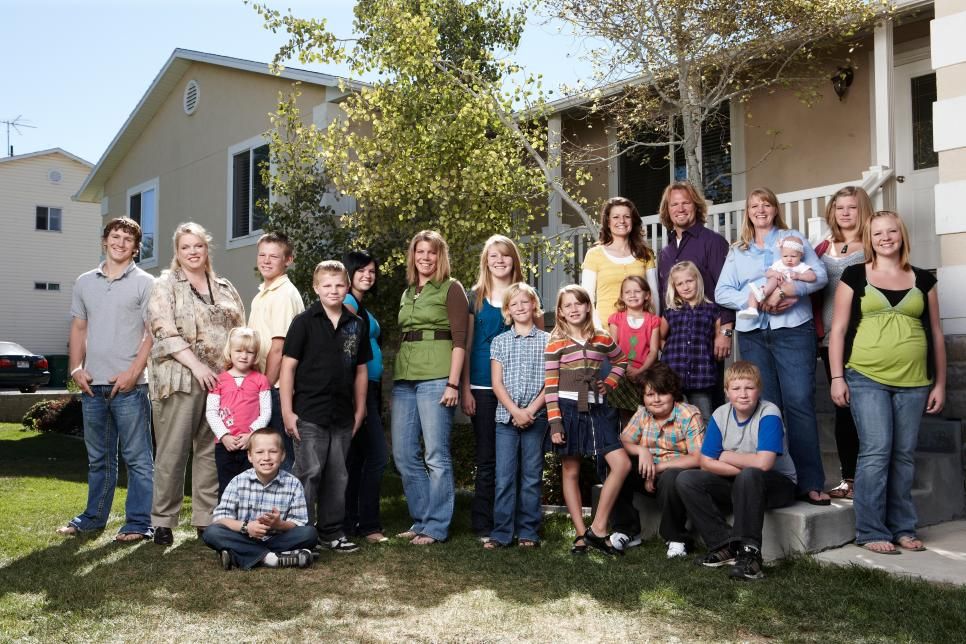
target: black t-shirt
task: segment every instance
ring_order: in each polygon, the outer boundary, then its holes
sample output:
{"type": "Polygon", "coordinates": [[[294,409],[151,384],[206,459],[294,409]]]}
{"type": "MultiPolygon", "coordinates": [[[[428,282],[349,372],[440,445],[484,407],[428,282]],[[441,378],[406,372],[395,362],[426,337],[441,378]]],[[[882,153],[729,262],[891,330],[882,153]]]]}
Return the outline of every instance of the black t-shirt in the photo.
{"type": "Polygon", "coordinates": [[[299,360],[295,373],[293,411],[303,420],[325,427],[337,428],[352,425],[354,414],[353,398],[356,368],[373,359],[369,339],[368,321],[353,313],[343,306],[338,325],[335,329],[319,302],[315,303],[292,320],[283,347],[283,355],[299,360]]]}

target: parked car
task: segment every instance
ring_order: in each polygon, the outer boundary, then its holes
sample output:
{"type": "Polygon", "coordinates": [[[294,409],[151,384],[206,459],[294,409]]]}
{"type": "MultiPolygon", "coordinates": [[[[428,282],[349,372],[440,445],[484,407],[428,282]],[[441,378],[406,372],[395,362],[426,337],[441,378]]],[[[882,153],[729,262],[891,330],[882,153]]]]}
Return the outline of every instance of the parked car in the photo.
{"type": "Polygon", "coordinates": [[[0,387],[7,388],[17,388],[24,393],[34,393],[39,386],[43,386],[49,384],[50,376],[48,360],[44,356],[35,354],[14,342],[0,341],[0,387]]]}

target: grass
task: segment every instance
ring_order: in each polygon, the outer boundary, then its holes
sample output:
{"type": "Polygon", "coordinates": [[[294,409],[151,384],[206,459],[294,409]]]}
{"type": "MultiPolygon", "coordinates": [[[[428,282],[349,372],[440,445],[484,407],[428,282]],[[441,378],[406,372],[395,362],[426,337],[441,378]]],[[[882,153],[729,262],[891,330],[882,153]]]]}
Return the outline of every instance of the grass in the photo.
{"type": "MultiPolygon", "coordinates": [[[[956,642],[966,630],[966,590],[897,578],[878,571],[821,567],[805,556],[768,567],[768,579],[751,584],[729,581],[722,570],[697,569],[687,561],[666,561],[662,544],[650,542],[615,561],[595,555],[578,559],[569,555],[570,528],[565,516],[549,517],[544,529],[545,547],[532,551],[513,549],[484,552],[468,530],[468,498],[459,497],[453,537],[449,543],[421,549],[398,541],[345,555],[327,554],[311,570],[220,571],[211,552],[186,527],[176,532],[176,545],[164,549],[149,543],[121,547],[110,542],[122,519],[124,490],[117,491],[111,525],[103,534],[65,540],[52,532],[80,509],[86,497],[84,446],[78,439],[21,431],[17,425],[0,424],[0,641],[160,641],[480,641],[789,641],[956,642]]],[[[398,478],[387,477],[383,512],[389,533],[407,528],[406,510],[398,478]]]]}

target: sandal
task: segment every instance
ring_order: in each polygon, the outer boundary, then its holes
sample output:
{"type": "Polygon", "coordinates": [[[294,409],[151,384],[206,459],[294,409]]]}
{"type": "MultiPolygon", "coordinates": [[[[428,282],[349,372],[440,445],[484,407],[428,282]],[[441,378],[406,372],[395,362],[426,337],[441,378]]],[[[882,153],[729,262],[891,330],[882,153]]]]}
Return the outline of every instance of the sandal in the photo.
{"type": "Polygon", "coordinates": [[[829,497],[836,499],[853,499],[854,495],[854,479],[842,479],[839,485],[828,491],[829,497]]]}
{"type": "Polygon", "coordinates": [[[587,544],[583,540],[583,536],[578,536],[573,540],[573,544],[570,551],[574,555],[583,555],[587,554],[588,548],[587,544]]]}
{"type": "Polygon", "coordinates": [[[409,540],[410,541],[417,537],[418,535],[416,532],[410,529],[400,533],[396,534],[396,538],[409,540]]]}
{"type": "Polygon", "coordinates": [[[505,545],[493,539],[490,539],[484,542],[482,546],[484,550],[494,550],[505,547],[505,545]]]}
{"type": "Polygon", "coordinates": [[[428,535],[423,534],[419,534],[412,539],[410,543],[414,545],[424,546],[425,545],[433,545],[439,542],[438,540],[428,535]]]}
{"type": "Polygon", "coordinates": [[[539,548],[541,544],[539,541],[528,539],[518,539],[518,547],[523,548],[539,548]]]}
{"type": "Polygon", "coordinates": [[[593,532],[592,528],[588,527],[584,534],[584,542],[605,554],[612,556],[619,554],[623,554],[623,552],[614,549],[610,542],[609,536],[600,537],[593,532]]]}
{"type": "Polygon", "coordinates": [[[67,524],[56,529],[56,534],[67,537],[68,536],[77,536],[80,531],[75,525],[71,524],[67,524]]]}
{"type": "Polygon", "coordinates": [[[807,503],[818,506],[828,506],[831,504],[831,500],[822,490],[811,490],[801,497],[807,503]],[[822,498],[823,494],[827,498],[822,498]]]}
{"type": "Polygon", "coordinates": [[[388,542],[390,540],[383,533],[377,532],[365,536],[366,542],[370,544],[379,544],[388,542]]]}
{"type": "Polygon", "coordinates": [[[129,543],[136,542],[148,539],[148,535],[143,533],[137,533],[123,532],[117,534],[114,538],[115,543],[129,543]]]}
{"type": "Polygon", "coordinates": [[[893,544],[887,541],[872,541],[860,545],[860,547],[876,554],[889,555],[900,555],[901,553],[893,544]]]}
{"type": "Polygon", "coordinates": [[[916,537],[908,535],[904,535],[898,539],[895,543],[901,549],[910,551],[919,552],[926,551],[927,549],[922,543],[922,541],[916,537]]]}

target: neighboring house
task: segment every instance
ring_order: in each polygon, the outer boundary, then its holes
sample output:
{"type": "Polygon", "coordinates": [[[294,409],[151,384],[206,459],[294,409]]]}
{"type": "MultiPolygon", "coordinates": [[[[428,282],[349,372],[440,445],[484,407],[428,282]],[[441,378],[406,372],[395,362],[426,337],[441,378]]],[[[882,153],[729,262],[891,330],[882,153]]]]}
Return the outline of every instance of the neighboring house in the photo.
{"type": "MultiPolygon", "coordinates": [[[[277,110],[279,93],[290,93],[294,81],[301,81],[299,105],[306,119],[324,127],[340,112],[336,102],[346,94],[339,87],[339,77],[289,68],[274,76],[266,64],[177,48],[170,57],[75,196],[79,201],[99,203],[102,217],[130,216],[141,223],[145,241],[138,265],[156,275],[169,266],[173,255],[172,234],[180,222],[194,221],[204,226],[214,238],[211,255],[215,271],[231,280],[247,304],[258,290],[255,245],[266,217],[255,205],[257,197],[267,193],[257,168],[260,161],[268,158],[268,144],[262,134],[271,128],[268,114],[277,110]]],[[[328,204],[344,212],[355,208],[351,199],[328,204]]],[[[360,84],[344,81],[348,90],[358,89],[360,84]]]]}
{"type": "MultiPolygon", "coordinates": [[[[0,217],[4,238],[2,257],[4,278],[0,283],[0,340],[13,341],[32,351],[51,357],[66,356],[69,331],[71,294],[74,282],[79,274],[95,266],[101,255],[98,243],[101,225],[98,206],[72,201],[72,197],[92,169],[92,164],[59,148],[0,158],[0,217]]],[[[54,368],[59,364],[56,359],[51,361],[54,368]]]]}

